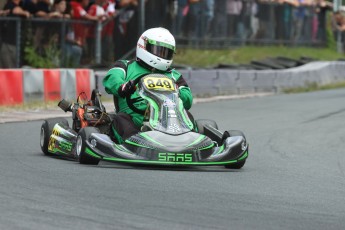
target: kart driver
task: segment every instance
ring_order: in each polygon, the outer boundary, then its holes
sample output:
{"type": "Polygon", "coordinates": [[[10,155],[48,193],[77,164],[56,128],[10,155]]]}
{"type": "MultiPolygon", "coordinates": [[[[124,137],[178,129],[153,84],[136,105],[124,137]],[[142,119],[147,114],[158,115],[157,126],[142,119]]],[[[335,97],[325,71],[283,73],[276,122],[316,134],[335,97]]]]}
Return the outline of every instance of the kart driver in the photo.
{"type": "MultiPolygon", "coordinates": [[[[137,100],[135,105],[138,109],[143,110],[147,109],[147,104],[139,95],[136,91],[136,87],[133,83],[133,81],[144,74],[155,73],[163,74],[174,79],[179,88],[179,95],[183,103],[184,108],[187,110],[191,109],[193,99],[191,91],[186,82],[180,73],[174,69],[169,68],[173,61],[173,55],[175,52],[175,40],[173,36],[167,29],[161,28],[152,28],[144,32],[140,37],[137,43],[136,52],[136,60],[122,60],[116,61],[114,67],[108,71],[103,81],[106,92],[114,95],[114,103],[117,114],[113,120],[112,127],[112,131],[115,138],[118,143],[122,143],[127,138],[139,132],[144,120],[144,116],[130,109],[126,101],[126,96],[131,95],[132,100],[137,100]]],[[[191,114],[188,111],[188,115],[192,118],[191,114]]]]}

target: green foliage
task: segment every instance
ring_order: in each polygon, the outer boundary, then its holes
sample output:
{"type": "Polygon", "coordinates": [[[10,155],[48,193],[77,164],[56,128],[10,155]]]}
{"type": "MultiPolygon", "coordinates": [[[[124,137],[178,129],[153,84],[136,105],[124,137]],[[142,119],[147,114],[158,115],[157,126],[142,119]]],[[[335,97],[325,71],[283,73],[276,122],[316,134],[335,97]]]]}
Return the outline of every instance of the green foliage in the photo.
{"type": "Polygon", "coordinates": [[[60,55],[60,51],[57,46],[53,39],[51,39],[48,44],[43,46],[41,54],[38,52],[30,42],[25,46],[24,51],[25,55],[24,57],[27,62],[31,67],[38,68],[52,68],[59,67],[60,64],[59,59],[60,55]]]}

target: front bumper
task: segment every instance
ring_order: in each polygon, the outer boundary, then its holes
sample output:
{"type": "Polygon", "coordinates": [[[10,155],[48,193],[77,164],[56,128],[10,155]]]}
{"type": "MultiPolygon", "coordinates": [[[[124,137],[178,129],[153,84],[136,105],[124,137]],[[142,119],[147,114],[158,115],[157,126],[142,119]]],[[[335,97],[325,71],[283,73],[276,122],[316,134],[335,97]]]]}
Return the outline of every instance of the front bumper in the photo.
{"type": "Polygon", "coordinates": [[[185,151],[173,152],[166,148],[162,149],[156,148],[146,148],[142,146],[137,146],[134,148],[130,145],[125,144],[121,145],[115,144],[107,135],[101,134],[92,134],[86,142],[86,147],[85,152],[92,157],[102,160],[111,162],[135,164],[160,165],[196,166],[227,165],[235,164],[243,161],[247,159],[249,151],[249,147],[245,139],[241,136],[231,137],[227,138],[222,146],[215,146],[213,145],[201,150],[197,150],[185,149],[185,151]]]}

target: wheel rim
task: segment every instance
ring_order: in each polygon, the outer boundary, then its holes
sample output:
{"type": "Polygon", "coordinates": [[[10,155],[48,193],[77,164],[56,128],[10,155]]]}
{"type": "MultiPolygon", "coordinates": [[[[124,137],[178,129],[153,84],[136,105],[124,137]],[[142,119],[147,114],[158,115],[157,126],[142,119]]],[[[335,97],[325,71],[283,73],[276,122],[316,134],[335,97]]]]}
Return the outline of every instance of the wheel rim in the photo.
{"type": "Polygon", "coordinates": [[[43,127],[41,128],[40,137],[40,144],[42,148],[44,146],[45,136],[45,131],[43,127]]]}
{"type": "Polygon", "coordinates": [[[82,148],[82,137],[80,136],[77,137],[77,141],[76,152],[78,157],[80,157],[82,148]]]}

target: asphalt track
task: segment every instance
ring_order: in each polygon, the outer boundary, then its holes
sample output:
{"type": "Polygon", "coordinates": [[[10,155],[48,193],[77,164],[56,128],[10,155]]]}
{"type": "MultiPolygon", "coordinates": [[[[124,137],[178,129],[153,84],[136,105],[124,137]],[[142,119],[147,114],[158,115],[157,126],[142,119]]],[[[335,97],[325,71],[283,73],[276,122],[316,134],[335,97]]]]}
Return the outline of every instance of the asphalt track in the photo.
{"type": "Polygon", "coordinates": [[[222,129],[240,129],[245,133],[250,144],[250,157],[242,170],[227,170],[221,167],[183,168],[165,168],[136,167],[103,163],[98,166],[84,166],[72,161],[43,156],[39,146],[39,132],[42,121],[0,124],[0,229],[176,229],[323,229],[345,229],[345,89],[289,95],[282,95],[196,104],[192,110],[196,118],[214,118],[222,129]]]}

